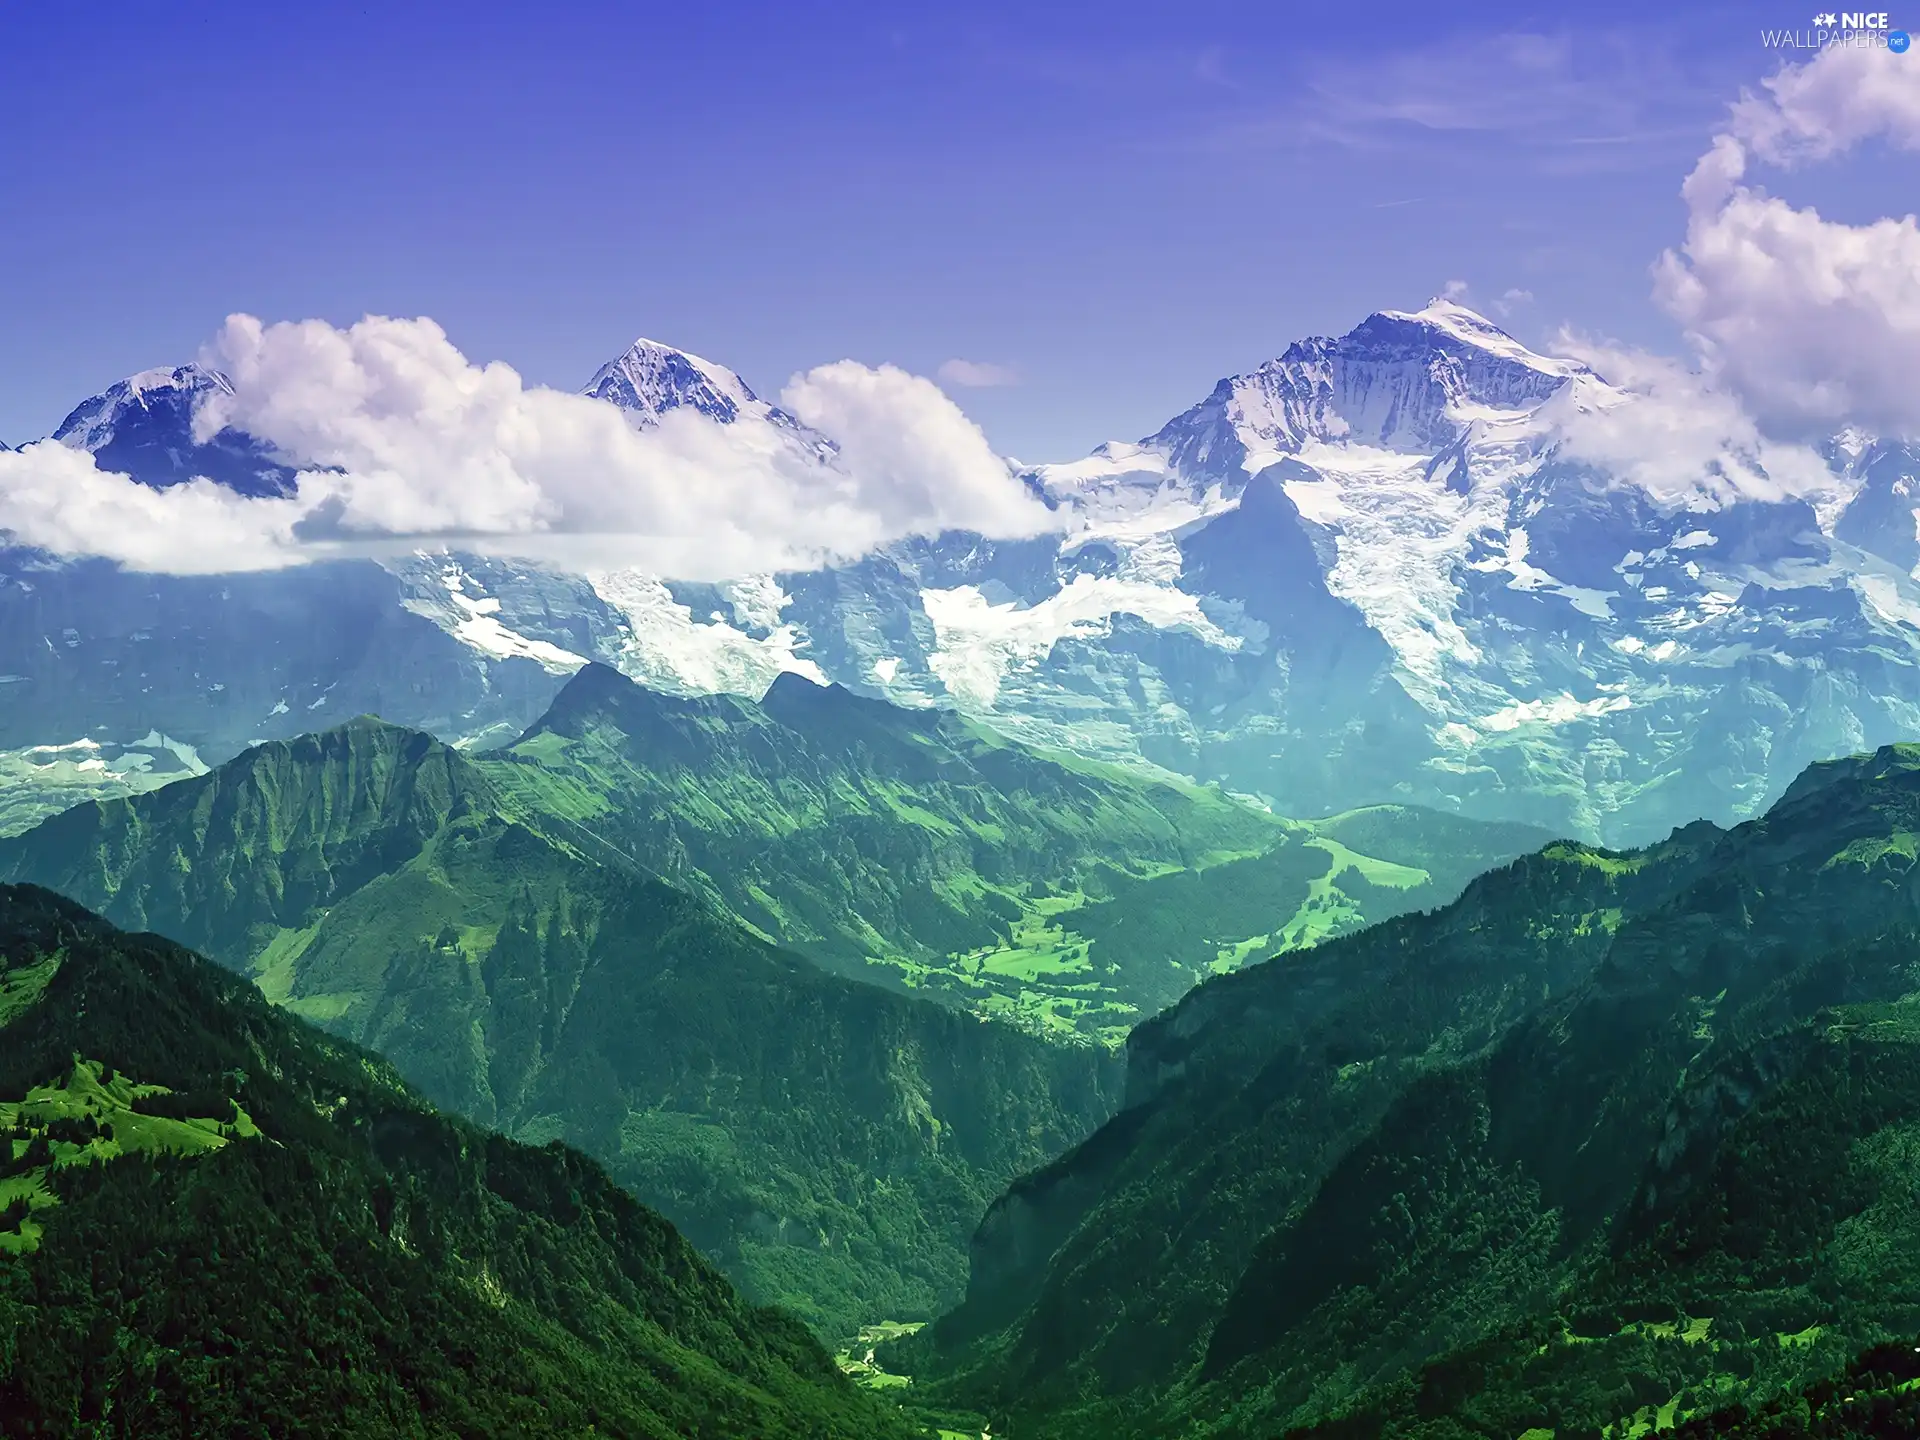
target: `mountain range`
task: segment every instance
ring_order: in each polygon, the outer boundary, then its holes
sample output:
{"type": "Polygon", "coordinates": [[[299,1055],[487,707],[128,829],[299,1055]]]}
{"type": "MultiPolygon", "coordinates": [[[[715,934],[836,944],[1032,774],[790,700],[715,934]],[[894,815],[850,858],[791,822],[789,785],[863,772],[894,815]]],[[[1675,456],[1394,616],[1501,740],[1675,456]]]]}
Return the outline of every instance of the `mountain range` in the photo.
{"type": "MultiPolygon", "coordinates": [[[[1847,430],[1793,460],[1737,443],[1654,478],[1617,444],[1649,402],[1579,361],[1533,352],[1474,312],[1440,300],[1286,348],[1143,439],[1019,473],[1059,526],[1019,542],[950,531],[828,568],[704,583],[439,550],[210,578],[149,575],[14,547],[0,550],[0,887],[0,927],[21,926],[0,990],[1,1115],[17,1128],[0,1182],[0,1303],[16,1337],[45,1306],[91,1328],[0,1348],[1,1401],[29,1420],[220,1394],[220,1340],[198,1300],[135,1314],[79,1299],[83,1253],[130,1253],[115,1213],[184,1215],[163,1249],[373,1255],[342,1292],[426,1295],[430,1355],[482,1365],[470,1424],[435,1358],[361,1391],[305,1372],[385,1374],[392,1330],[260,1327],[288,1412],[380,1403],[416,1430],[513,1427],[512,1376],[472,1305],[495,1306],[575,1431],[879,1434],[919,1424],[837,1383],[801,1322],[850,1347],[842,1365],[937,1412],[1023,1437],[1582,1437],[1851,1424],[1856,1404],[1904,1414],[1902,1345],[1920,1332],[1911,1169],[1920,1143],[1920,750],[1887,742],[1920,734],[1920,530],[1909,447],[1847,430]],[[334,1214],[261,1215],[301,1163],[296,1138],[351,1199],[334,1214]],[[634,1363],[655,1377],[614,1403],[606,1376],[634,1363]],[[394,1195],[445,1221],[391,1229],[394,1195]]],[[[294,486],[303,459],[202,420],[229,382],[195,365],[140,374],[80,406],[54,437],[162,489],[195,478],[263,497],[294,486]]],[[[794,465],[840,466],[835,445],[713,362],[641,340],[587,387],[638,427],[739,426],[794,465]]],[[[159,1275],[117,1260],[170,1298],[204,1273],[159,1275]]]]}
{"type": "MultiPolygon", "coordinates": [[[[775,949],[714,899],[662,886],[595,826],[583,758],[504,784],[535,756],[467,757],[419,733],[365,718],[138,796],[81,805],[0,847],[0,877],[43,872],[124,916],[224,948],[218,970],[156,935],[127,935],[46,890],[0,883],[0,1252],[0,1412],[14,1428],[62,1417],[182,1416],[183,1434],[291,1424],[331,1406],[373,1434],[372,1405],[434,1427],[662,1434],[909,1434],[929,1416],[1023,1437],[1423,1436],[1903,1433],[1920,1330],[1911,1170],[1920,1138],[1920,747],[1895,747],[1810,767],[1763,816],[1726,830],[1701,821],[1636,852],[1556,840],[1474,879],[1457,899],[1210,977],[1130,1034],[1118,1096],[1096,1046],[1051,1043],[775,949]],[[923,1306],[953,1292],[953,1230],[978,1211],[963,1300],[929,1327],[863,1324],[861,1372],[912,1404],[896,1412],[850,1392],[796,1322],[754,1307],[609,1181],[670,1206],[752,1293],[786,1291],[836,1336],[885,1305],[923,1306]],[[535,1150],[431,1112],[403,1076],[542,1145],[535,1150]]],[[[611,719],[714,717],[594,670],[532,740],[575,732],[605,756],[611,719]]],[[[836,715],[827,733],[873,751],[965,721],[873,709],[885,744],[836,715]]]]}
{"type": "MultiPolygon", "coordinates": [[[[1313,816],[1385,801],[1527,823],[1584,839],[1640,844],[1703,815],[1727,822],[1760,812],[1805,764],[1904,737],[1920,722],[1913,451],[1848,430],[1828,441],[1818,484],[1777,482],[1736,446],[1666,490],[1592,459],[1568,438],[1581,422],[1631,414],[1636,399],[1584,365],[1530,351],[1473,311],[1439,300],[1416,312],[1380,311],[1340,338],[1299,341],[1140,440],[1023,472],[1058,514],[1059,533],[1006,543],[961,533],[899,543],[840,567],[696,585],[632,570],[576,575],[550,566],[449,552],[212,578],[155,577],[16,549],[0,554],[0,744],[21,776],[58,768],[39,747],[108,746],[93,781],[110,793],[156,778],[112,757],[144,736],[166,737],[210,764],[333,715],[370,712],[462,744],[510,740],[541,714],[568,674],[595,660],[671,693],[760,695],[787,671],[904,705],[952,707],[1018,740],[1257,795],[1282,815],[1313,816]]],[[[201,474],[251,494],[283,487],[294,462],[229,429],[196,441],[190,418],[224,379],[195,366],[138,375],[78,407],[55,435],[154,486],[201,474]]],[[[588,390],[645,425],[683,409],[825,464],[833,446],[717,364],[644,340],[596,374],[588,390]]],[[[42,807],[15,799],[14,826],[72,797],[72,773],[60,770],[42,807]]]]}
{"type": "Polygon", "coordinates": [[[1445,903],[1478,873],[1552,838],[1526,825],[1475,822],[1407,807],[1375,806],[1310,823],[1282,819],[1207,788],[1022,746],[947,710],[905,708],[783,673],[761,698],[664,696],[597,664],[583,668],[517,743],[474,758],[532,807],[569,816],[654,872],[830,970],[945,997],[1053,1038],[1095,1038],[1117,1044],[1134,1022],[1175,999],[1201,977],[1394,914],[1445,903]]]}
{"type": "Polygon", "coordinates": [[[1120,1074],[1104,1043],[1215,970],[1455,893],[1477,866],[1509,858],[1541,837],[1513,828],[1386,808],[1305,827],[1201,790],[1031,753],[946,712],[910,711],[788,676],[761,701],[660,697],[603,666],[586,667],[514,747],[477,755],[369,717],[296,741],[260,743],[213,771],[137,795],[82,804],[0,843],[0,879],[46,885],[129,927],[158,931],[254,979],[270,999],[386,1056],[436,1104],[523,1137],[577,1143],[688,1233],[757,1299],[784,1303],[837,1336],[875,1319],[926,1319],[962,1293],[967,1235],[994,1193],[1089,1132],[1112,1111],[1120,1074]]]}

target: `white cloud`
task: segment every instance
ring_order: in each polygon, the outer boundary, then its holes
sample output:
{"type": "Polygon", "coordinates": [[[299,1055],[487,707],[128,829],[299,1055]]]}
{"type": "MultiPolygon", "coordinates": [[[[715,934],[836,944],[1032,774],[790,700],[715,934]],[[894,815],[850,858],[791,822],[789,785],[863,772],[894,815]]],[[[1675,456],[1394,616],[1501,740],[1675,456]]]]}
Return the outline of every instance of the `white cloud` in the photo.
{"type": "Polygon", "coordinates": [[[1503,317],[1511,316],[1516,309],[1532,304],[1535,298],[1531,291],[1517,287],[1512,287],[1503,292],[1500,298],[1494,302],[1494,308],[1503,317]]]}
{"type": "Polygon", "coordinates": [[[1562,455],[1639,486],[1661,505],[1725,504],[1738,499],[1774,500],[1824,496],[1834,488],[1834,477],[1819,455],[1806,445],[1768,438],[1736,397],[1714,386],[1706,376],[1673,359],[1593,341],[1562,331],[1552,348],[1589,366],[1607,381],[1577,379],[1542,406],[1541,415],[1557,431],[1562,455]]]}
{"type": "Polygon", "coordinates": [[[794,378],[782,402],[840,445],[840,459],[829,464],[770,424],[720,425],[687,408],[642,431],[611,403],[525,384],[506,364],[472,365],[432,321],[371,317],[343,330],[318,321],[269,325],[235,315],[216,337],[206,358],[231,376],[234,393],[211,400],[195,420],[203,436],[229,423],[264,440],[303,467],[294,497],[246,500],[201,480],[160,493],[97,469],[87,455],[47,444],[0,457],[0,525],[24,542],[68,554],[100,554],[137,568],[187,572],[266,567],[434,541],[604,570],[628,565],[683,578],[715,579],[855,557],[899,537],[961,527],[1001,536],[1034,534],[1054,523],[960,411],[934,384],[896,369],[839,361],[794,378]]]}
{"type": "Polygon", "coordinates": [[[1805,65],[1786,67],[1766,82],[1765,95],[1745,94],[1682,188],[1689,212],[1686,240],[1656,265],[1656,297],[1685,327],[1712,382],[1736,395],[1768,428],[1780,433],[1814,433],[1852,422],[1881,433],[1920,434],[1920,392],[1911,381],[1920,370],[1920,228],[1912,215],[1855,226],[1828,220],[1811,208],[1799,209],[1747,182],[1754,159],[1787,165],[1830,159],[1874,138],[1908,149],[1920,148],[1920,67],[1885,50],[1832,48],[1805,65]]]}
{"type": "Polygon", "coordinates": [[[1555,349],[1583,361],[1612,383],[1577,382],[1543,408],[1566,455],[1638,484],[1664,504],[1803,497],[1827,508],[1841,496],[1838,480],[1805,440],[1853,423],[1883,433],[1920,434],[1920,395],[1910,380],[1920,369],[1920,230],[1913,217],[1846,226],[1768,195],[1747,178],[1755,161],[1790,167],[1831,159],[1873,138],[1920,149],[1920,71],[1885,51],[1834,48],[1804,65],[1782,67],[1758,94],[1744,93],[1681,189],[1689,214],[1685,242],[1655,265],[1655,297],[1683,323],[1696,355],[1690,363],[1596,342],[1562,331],[1555,349]]]}
{"type": "Polygon", "coordinates": [[[1052,515],[1023,488],[1009,465],[995,455],[979,428],[931,382],[888,364],[874,369],[845,359],[796,376],[782,392],[782,404],[801,421],[833,438],[859,486],[859,508],[880,520],[891,536],[953,528],[1004,536],[1032,535],[1053,526],[1052,515]]]}
{"type": "Polygon", "coordinates": [[[49,439],[0,454],[0,527],[27,543],[66,555],[107,556],[135,569],[194,574],[281,567],[298,549],[293,530],[309,508],[305,498],[248,499],[203,478],[162,492],[136,483],[127,476],[99,470],[90,455],[49,439]]]}
{"type": "Polygon", "coordinates": [[[942,362],[937,371],[939,378],[946,383],[968,388],[985,388],[1018,385],[1021,376],[1012,367],[992,362],[976,361],[955,357],[942,362]]]}
{"type": "Polygon", "coordinates": [[[1763,82],[1767,95],[1744,94],[1732,108],[1731,132],[1763,159],[1783,164],[1831,158],[1870,138],[1884,137],[1905,148],[1920,148],[1920,79],[1909,60],[1882,49],[1833,47],[1804,65],[1788,65],[1763,82]]]}
{"type": "Polygon", "coordinates": [[[1467,282],[1461,279],[1449,279],[1444,284],[1440,294],[1447,300],[1462,304],[1466,303],[1470,293],[1470,288],[1467,282]]]}

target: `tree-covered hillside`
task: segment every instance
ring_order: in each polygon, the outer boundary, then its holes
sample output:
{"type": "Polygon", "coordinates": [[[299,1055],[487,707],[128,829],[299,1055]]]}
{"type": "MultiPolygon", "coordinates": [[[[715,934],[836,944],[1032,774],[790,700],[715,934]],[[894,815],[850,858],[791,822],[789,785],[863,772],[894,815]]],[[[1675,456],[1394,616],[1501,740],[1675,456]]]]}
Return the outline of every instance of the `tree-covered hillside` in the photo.
{"type": "Polygon", "coordinates": [[[1054,1037],[1112,1040],[1208,975],[1389,916],[1450,901],[1473,875],[1546,842],[1542,831],[1384,805],[1315,823],[1281,819],[1210,789],[1027,749],[945,710],[908,710],[784,673],[759,703],[732,696],[679,698],[647,690],[604,665],[584,668],[520,742],[479,762],[498,785],[537,812],[566,815],[674,883],[704,895],[765,936],[839,972],[923,990],[1054,1037]]]}
{"type": "Polygon", "coordinates": [[[437,1103],[518,1134],[577,1142],[671,1218],[758,1298],[788,1304],[838,1336],[870,1320],[927,1318],[962,1293],[967,1235],[1002,1186],[1079,1140],[1113,1110],[1120,1067],[1099,1046],[1206,975],[1452,894],[1474,871],[1539,841],[1535,832],[1383,806],[1311,824],[1282,820],[1218,793],[1034,753],[942,712],[910,712],[787,676],[763,701],[661,697],[598,665],[571,680],[545,719],[508,751],[476,757],[366,717],[320,735],[257,746],[215,771],[139,796],[84,804],[0,844],[0,878],[44,884],[131,927],[157,930],[255,978],[270,999],[387,1055],[437,1103]]]}
{"type": "Polygon", "coordinates": [[[788,1304],[836,1336],[870,1320],[923,1318],[962,1290],[966,1238],[994,1192],[1085,1134],[1112,1109],[1118,1065],[1099,1047],[1058,1047],[943,1005],[832,975],[763,941],[694,897],[660,883],[578,823],[532,810],[457,752],[417,733],[363,719],[315,737],[257,747],[207,775],[137,797],[82,806],[0,845],[0,878],[40,882],[132,928],[157,930],[256,980],[270,1000],[384,1054],[435,1103],[534,1141],[562,1137],[595,1155],[642,1199],[662,1210],[759,1300],[788,1304]]]}
{"type": "Polygon", "coordinates": [[[846,1437],[913,1435],[898,1413],[851,1387],[796,1319],[750,1305],[659,1216],[637,1204],[588,1159],[558,1144],[533,1149],[435,1113],[385,1063],[266,1004],[252,986],[156,936],[125,934],[44,890],[0,886],[0,1431],[11,1436],[405,1436],[846,1437]]]}
{"type": "Polygon", "coordinates": [[[1010,1188],[976,1235],[968,1302],[898,1354],[935,1391],[989,1406],[1022,1435],[1269,1435],[1295,1426],[1333,1434],[1484,1435],[1630,1433],[1739,1403],[1756,1407],[1839,1368],[1859,1349],[1920,1331],[1920,1195],[1911,1184],[1920,1128],[1920,749],[1892,748],[1808,771],[1766,816],[1725,833],[1701,824],[1631,855],[1559,843],[1475,882],[1458,903],[1209,982],[1131,1039],[1127,1107],[1086,1143],[1010,1188]]]}

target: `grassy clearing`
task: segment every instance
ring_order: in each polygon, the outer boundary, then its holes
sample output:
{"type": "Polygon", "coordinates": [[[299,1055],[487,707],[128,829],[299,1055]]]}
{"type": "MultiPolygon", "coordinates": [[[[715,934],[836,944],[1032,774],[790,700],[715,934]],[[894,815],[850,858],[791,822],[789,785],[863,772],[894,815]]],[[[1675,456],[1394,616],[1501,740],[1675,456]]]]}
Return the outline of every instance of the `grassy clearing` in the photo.
{"type": "Polygon", "coordinates": [[[1677,1395],[1657,1407],[1646,1405],[1615,1427],[1613,1432],[1623,1440],[1637,1440],[1646,1434],[1673,1429],[1676,1425],[1679,1400],[1677,1395]]]}
{"type": "Polygon", "coordinates": [[[1087,897],[1077,892],[1066,895],[1045,896],[1026,902],[1026,913],[1013,924],[1010,944],[1000,947],[980,950],[958,958],[963,968],[974,974],[996,975],[1031,983],[1046,975],[1066,975],[1091,971],[1087,940],[1069,931],[1059,918],[1085,905],[1087,897]]]}
{"type": "Polygon", "coordinates": [[[319,931],[320,922],[317,918],[313,924],[299,929],[282,929],[276,932],[253,962],[254,980],[264,996],[273,1004],[284,1005],[290,996],[297,976],[299,958],[319,931]]]}
{"type": "Polygon", "coordinates": [[[1712,1322],[1711,1317],[1688,1317],[1684,1324],[1676,1321],[1635,1323],[1622,1328],[1620,1335],[1641,1335],[1657,1339],[1677,1340],[1689,1344],[1699,1344],[1708,1341],[1712,1322]]]}
{"type": "Polygon", "coordinates": [[[876,1346],[918,1332],[924,1322],[882,1322],[860,1328],[854,1340],[835,1353],[835,1360],[841,1370],[864,1388],[876,1390],[904,1390],[912,1384],[910,1377],[889,1373],[875,1361],[876,1346]]]}
{"type": "Polygon", "coordinates": [[[61,956],[55,953],[31,965],[0,972],[0,1026],[4,1026],[36,1001],[61,963],[61,956]]]}
{"type": "Polygon", "coordinates": [[[1276,937],[1270,934],[1254,936],[1219,948],[1211,967],[1214,974],[1226,973],[1262,959],[1287,947],[1284,943],[1276,943],[1276,937]]]}
{"type": "Polygon", "coordinates": [[[1542,852],[1545,858],[1559,862],[1583,865],[1617,875],[1633,873],[1641,869],[1646,863],[1646,853],[1617,854],[1569,841],[1562,841],[1546,846],[1542,852]]]}
{"type": "Polygon", "coordinates": [[[1351,870],[1372,886],[1400,891],[1412,891],[1428,883],[1431,877],[1426,870],[1366,855],[1329,836],[1318,836],[1305,844],[1328,854],[1333,862],[1325,874],[1310,880],[1306,897],[1289,921],[1270,937],[1262,937],[1272,953],[1303,949],[1364,927],[1367,919],[1360,906],[1341,888],[1340,879],[1351,870]]]}
{"type": "Polygon", "coordinates": [[[1920,836],[1914,832],[1901,830],[1887,835],[1863,837],[1850,842],[1845,848],[1825,863],[1823,870],[1849,864],[1869,868],[1884,858],[1891,856],[1910,865],[1920,856],[1920,836]]]}
{"type": "Polygon", "coordinates": [[[1413,889],[1427,883],[1432,878],[1427,870],[1366,855],[1329,836],[1321,835],[1305,843],[1326,851],[1333,857],[1333,864],[1328,876],[1335,876],[1348,867],[1355,869],[1371,884],[1397,889],[1413,889]]]}
{"type": "Polygon", "coordinates": [[[31,1208],[13,1229],[0,1231],[0,1252],[19,1254],[35,1250],[45,1227],[37,1217],[58,1201],[50,1182],[54,1171],[76,1165],[103,1163],[127,1154],[163,1152],[190,1155],[216,1150],[233,1140],[256,1137],[260,1132],[243,1110],[236,1105],[229,1120],[214,1117],[175,1119],[136,1110],[137,1101],[172,1092],[161,1086],[138,1084],[122,1074],[109,1076],[101,1063],[76,1057],[72,1071],[52,1083],[37,1087],[20,1100],[0,1103],[0,1145],[4,1145],[5,1178],[0,1178],[0,1211],[23,1195],[31,1208]],[[15,1169],[37,1143],[44,1143],[50,1162],[22,1170],[15,1169]],[[79,1139],[81,1125],[91,1133],[79,1139]]]}

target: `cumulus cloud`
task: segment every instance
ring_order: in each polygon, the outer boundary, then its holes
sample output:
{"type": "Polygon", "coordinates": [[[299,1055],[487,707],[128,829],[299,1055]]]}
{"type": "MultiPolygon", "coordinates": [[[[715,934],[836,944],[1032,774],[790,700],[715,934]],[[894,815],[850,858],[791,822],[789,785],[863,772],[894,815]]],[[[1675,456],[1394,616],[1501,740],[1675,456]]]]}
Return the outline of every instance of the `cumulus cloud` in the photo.
{"type": "Polygon", "coordinates": [[[1763,94],[1745,94],[1682,188],[1689,215],[1685,242],[1662,257],[1654,270],[1657,299],[1684,325],[1709,378],[1738,397],[1770,431],[1807,435],[1852,422],[1882,433],[1920,435],[1920,392],[1911,381],[1920,370],[1920,227],[1912,215],[1848,226],[1769,195],[1747,178],[1755,160],[1788,167],[1833,158],[1875,138],[1908,150],[1920,148],[1920,68],[1883,49],[1832,48],[1805,65],[1786,67],[1766,82],[1763,94]]]}
{"type": "Polygon", "coordinates": [[[203,478],[160,492],[136,483],[125,475],[99,470],[90,455],[49,439],[0,454],[0,528],[24,542],[65,555],[106,556],[137,570],[202,573],[272,568],[287,564],[300,547],[294,532],[309,507],[299,498],[249,499],[203,478]]]}
{"type": "Polygon", "coordinates": [[[0,458],[0,525],[21,540],[63,553],[104,555],[136,568],[198,572],[292,564],[323,556],[437,543],[595,568],[636,567],[683,578],[712,579],[854,558],[896,538],[960,527],[1002,537],[1034,534],[1054,524],[964,414],[930,380],[842,360],[795,377],[781,398],[788,409],[839,446],[831,460],[778,426],[748,420],[727,426],[682,407],[643,430],[609,402],[527,384],[509,365],[473,365],[432,321],[370,317],[344,330],[319,321],[267,325],[249,316],[233,316],[208,348],[207,361],[230,375],[233,393],[210,397],[195,418],[199,439],[230,425],[260,438],[302,468],[292,497],[243,499],[202,480],[159,493],[97,469],[88,455],[44,443],[0,458]]]}
{"type": "Polygon", "coordinates": [[[1764,95],[1744,94],[1733,107],[1729,131],[1765,160],[1785,165],[1834,157],[1871,138],[1884,137],[1905,148],[1920,148],[1920,78],[1906,59],[1882,48],[1832,47],[1804,65],[1788,65],[1763,82],[1764,95]]]}
{"type": "Polygon", "coordinates": [[[1013,368],[998,363],[952,358],[942,362],[937,371],[939,378],[947,383],[968,388],[984,388],[1010,386],[1019,383],[1019,375],[1013,368]]]}
{"type": "Polygon", "coordinates": [[[1737,398],[1681,361],[1562,332],[1556,339],[1555,352],[1580,360],[1605,380],[1581,377],[1558,393],[1542,408],[1542,417],[1554,426],[1563,456],[1638,486],[1663,505],[1726,504],[1741,499],[1774,501],[1795,497],[1823,497],[1833,490],[1834,477],[1818,453],[1805,444],[1769,438],[1737,398]]]}
{"type": "Polygon", "coordinates": [[[1847,226],[1769,195],[1749,178],[1757,163],[1789,168],[1833,159],[1871,140],[1920,149],[1920,70],[1884,50],[1833,48],[1806,64],[1784,66],[1756,93],[1743,94],[1681,188],[1688,215],[1685,241],[1654,265],[1655,298],[1684,325],[1694,355],[1684,362],[1561,332],[1554,347],[1607,378],[1572,384],[1545,407],[1563,454],[1639,485],[1664,504],[1721,504],[1737,499],[1807,498],[1828,513],[1845,491],[1811,442],[1849,424],[1888,434],[1920,435],[1920,396],[1910,378],[1920,371],[1920,228],[1912,216],[1847,226]]]}
{"type": "Polygon", "coordinates": [[[967,529],[1002,535],[1032,534],[1051,525],[1051,515],[1015,480],[1012,468],[994,454],[980,429],[931,382],[890,365],[872,368],[847,359],[797,375],[782,392],[782,404],[802,422],[832,437],[861,488],[860,503],[894,533],[929,533],[943,529],[967,529]]]}

